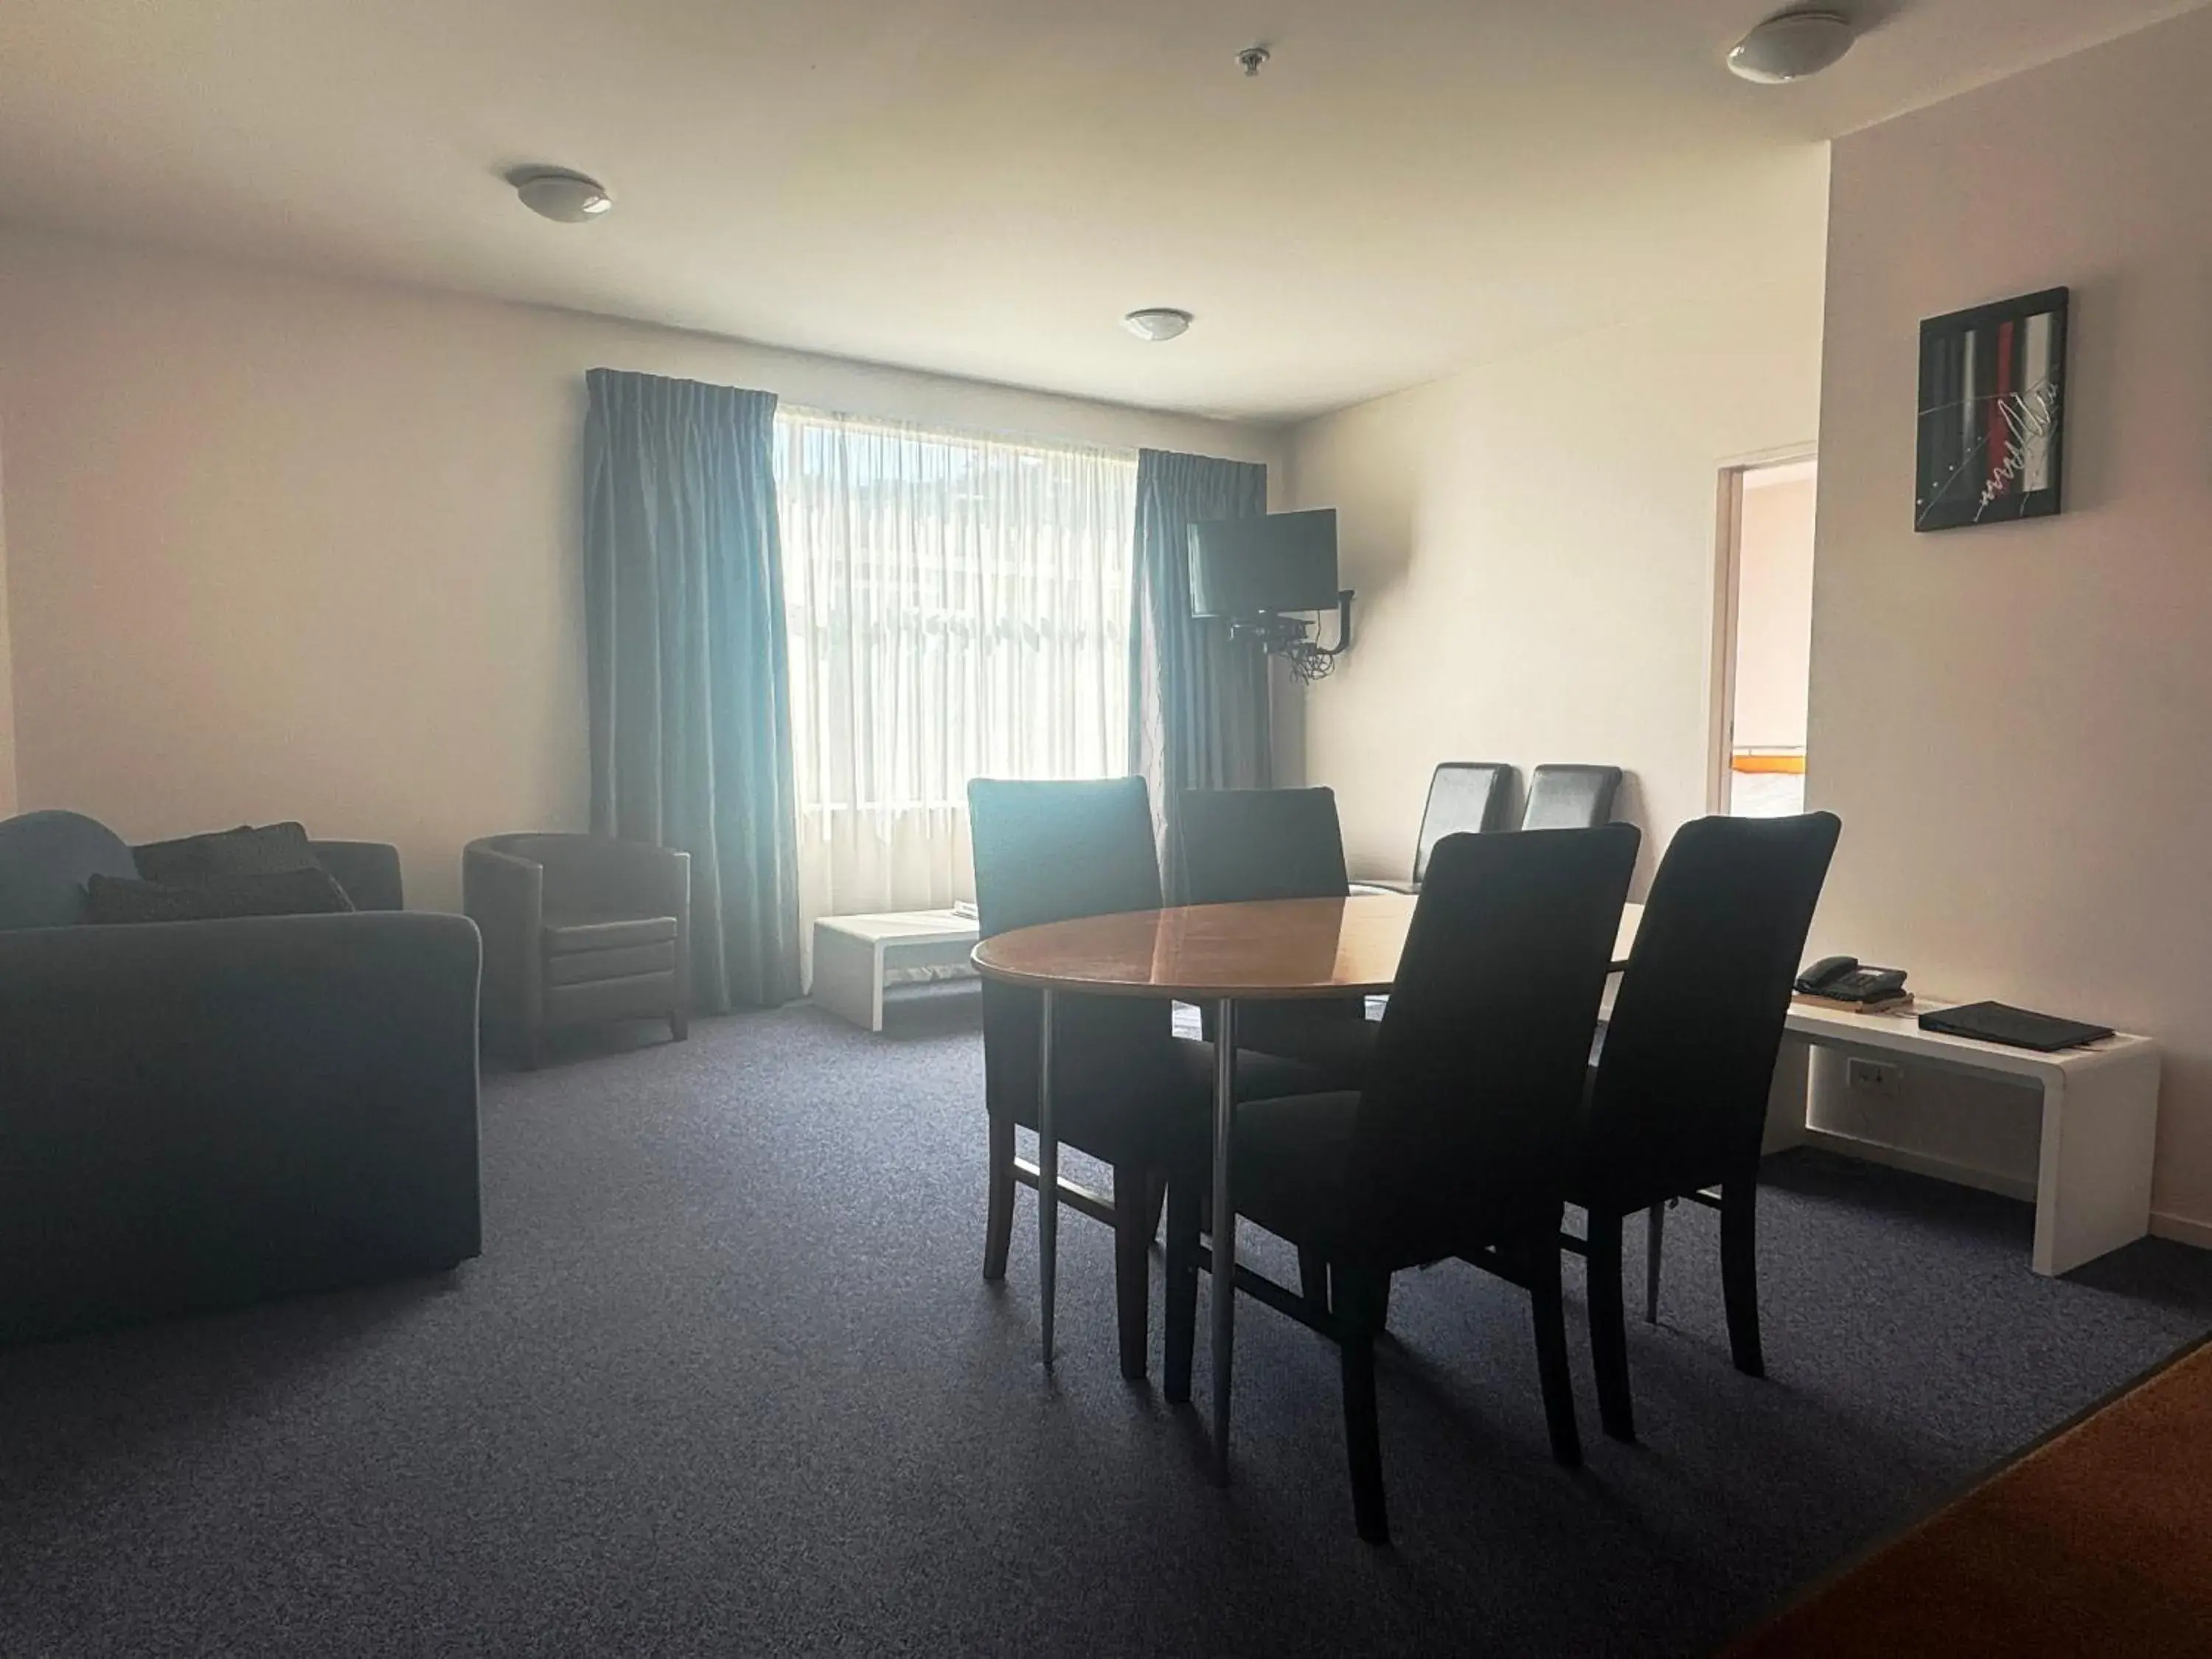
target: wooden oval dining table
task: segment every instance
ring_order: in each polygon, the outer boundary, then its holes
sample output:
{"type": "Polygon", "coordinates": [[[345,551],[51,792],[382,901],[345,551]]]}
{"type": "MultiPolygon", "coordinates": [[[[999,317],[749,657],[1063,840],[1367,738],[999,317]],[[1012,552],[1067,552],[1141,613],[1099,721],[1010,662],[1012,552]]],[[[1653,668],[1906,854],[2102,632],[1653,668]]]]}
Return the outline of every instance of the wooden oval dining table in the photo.
{"type": "MultiPolygon", "coordinates": [[[[1309,1000],[1386,994],[1391,989],[1416,905],[1414,896],[1388,893],[1178,907],[1079,918],[1012,930],[981,940],[972,951],[973,964],[985,979],[1038,990],[1042,1003],[1037,1110],[1041,1336],[1044,1364],[1053,1361],[1059,1178],[1052,1097],[1054,1002],[1060,994],[1162,999],[1210,1006],[1214,1016],[1211,1329],[1209,1361],[1213,1389],[1213,1454],[1216,1479],[1227,1479],[1237,1249],[1233,1181],[1237,1006],[1249,1001],[1309,1000]]],[[[1615,971],[1627,964],[1643,907],[1626,905],[1612,957],[1615,971]]]]}

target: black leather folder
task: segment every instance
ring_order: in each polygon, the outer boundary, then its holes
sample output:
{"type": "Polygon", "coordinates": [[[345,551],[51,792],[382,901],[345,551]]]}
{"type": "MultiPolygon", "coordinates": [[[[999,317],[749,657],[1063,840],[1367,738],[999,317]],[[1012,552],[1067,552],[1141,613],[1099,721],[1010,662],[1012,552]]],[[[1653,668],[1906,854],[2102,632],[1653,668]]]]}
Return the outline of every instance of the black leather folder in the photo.
{"type": "Polygon", "coordinates": [[[1985,1001],[1924,1012],[1918,1018],[1921,1029],[2041,1052],[2051,1052],[2082,1046],[2115,1035],[2111,1028],[2047,1016],[1993,1001],[1985,1001]]]}

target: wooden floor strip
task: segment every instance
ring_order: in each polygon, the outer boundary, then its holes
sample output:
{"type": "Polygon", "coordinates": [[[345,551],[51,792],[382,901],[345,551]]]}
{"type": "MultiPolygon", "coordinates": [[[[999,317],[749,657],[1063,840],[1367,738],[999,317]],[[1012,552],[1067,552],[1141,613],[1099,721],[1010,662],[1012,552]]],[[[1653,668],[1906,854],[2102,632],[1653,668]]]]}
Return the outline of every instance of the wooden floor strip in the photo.
{"type": "Polygon", "coordinates": [[[1829,1656],[2154,1656],[2212,1655],[2212,1346],[2200,1346],[2040,1445],[1728,1650],[1734,1659],[1826,1659],[1829,1656]]]}

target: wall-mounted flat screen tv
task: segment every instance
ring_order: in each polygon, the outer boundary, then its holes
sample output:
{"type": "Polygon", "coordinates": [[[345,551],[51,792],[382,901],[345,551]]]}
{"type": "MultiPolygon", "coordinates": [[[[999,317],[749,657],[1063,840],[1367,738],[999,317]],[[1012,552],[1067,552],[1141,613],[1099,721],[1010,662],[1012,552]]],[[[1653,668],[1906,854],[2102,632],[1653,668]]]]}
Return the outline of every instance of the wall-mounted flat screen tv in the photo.
{"type": "Polygon", "coordinates": [[[1335,609],[1339,600],[1335,508],[1326,508],[1194,524],[1189,531],[1189,569],[1194,616],[1245,618],[1266,613],[1308,612],[1335,609]]]}

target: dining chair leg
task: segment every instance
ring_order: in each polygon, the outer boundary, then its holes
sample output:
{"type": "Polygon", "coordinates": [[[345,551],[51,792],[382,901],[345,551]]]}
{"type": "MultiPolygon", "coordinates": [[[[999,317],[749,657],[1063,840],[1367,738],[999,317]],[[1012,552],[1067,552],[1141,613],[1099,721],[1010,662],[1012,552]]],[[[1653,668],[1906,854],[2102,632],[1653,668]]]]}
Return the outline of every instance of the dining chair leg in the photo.
{"type": "Polygon", "coordinates": [[[1738,1371],[1757,1377],[1765,1375],[1757,1302],[1756,1232],[1757,1182],[1753,1176],[1723,1182],[1722,1194],[1721,1244],[1723,1296],[1733,1361],[1738,1371]]]}
{"type": "Polygon", "coordinates": [[[1297,1253],[1302,1296],[1309,1310],[1325,1316],[1329,1310],[1328,1272],[1326,1257],[1319,1249],[1300,1246],[1297,1253]]]}
{"type": "Polygon", "coordinates": [[[1619,1440],[1632,1441],[1635,1437],[1628,1367],[1622,1276],[1622,1216],[1592,1207],[1587,1231],[1588,1306],[1601,1425],[1606,1434],[1619,1440]]]}
{"type": "Polygon", "coordinates": [[[1152,1204],[1152,1173],[1142,1164],[1130,1163],[1113,1166],[1116,1314],[1121,1376],[1127,1380],[1141,1381],[1147,1374],[1149,1354],[1149,1318],[1150,1249],[1156,1212],[1152,1204]]]}
{"type": "Polygon", "coordinates": [[[1148,1243],[1159,1238],[1168,1182],[1168,1177],[1164,1170],[1153,1170],[1147,1176],[1147,1207],[1145,1236],[1148,1243]]]}
{"type": "Polygon", "coordinates": [[[1016,1188],[1014,1165],[1016,1152],[1016,1128],[1013,1118],[994,1113],[988,1116],[989,1131],[986,1243],[982,1277],[988,1282],[1002,1281],[1006,1276],[1011,1239],[1016,1188]]]}
{"type": "Polygon", "coordinates": [[[1340,1350],[1346,1445],[1357,1534],[1364,1541],[1380,1545],[1390,1541],[1382,1467],[1374,1360],[1375,1320],[1381,1292],[1382,1275],[1339,1267],[1331,1269],[1341,1324],[1340,1350]]]}
{"type": "Polygon", "coordinates": [[[1164,1397],[1172,1404],[1188,1404],[1191,1396],[1199,1274],[1197,1256],[1202,1200],[1200,1182],[1188,1176],[1171,1177],[1167,1188],[1166,1214],[1164,1397]]]}
{"type": "Polygon", "coordinates": [[[1581,1467],[1582,1455],[1567,1351],[1558,1229],[1556,1224],[1521,1246],[1530,1291],[1540,1382],[1554,1462],[1569,1469],[1581,1467]]]}
{"type": "Polygon", "coordinates": [[[1654,1204],[1647,1212],[1646,1293],[1644,1315],[1646,1324],[1657,1324],[1664,1230],[1665,1200],[1654,1204]]]}

